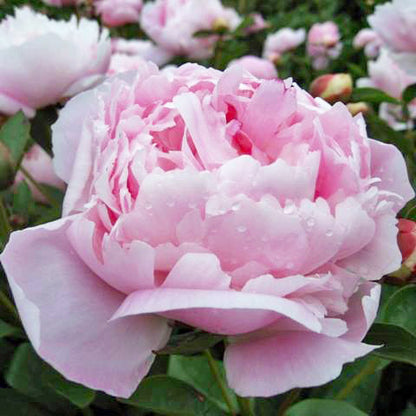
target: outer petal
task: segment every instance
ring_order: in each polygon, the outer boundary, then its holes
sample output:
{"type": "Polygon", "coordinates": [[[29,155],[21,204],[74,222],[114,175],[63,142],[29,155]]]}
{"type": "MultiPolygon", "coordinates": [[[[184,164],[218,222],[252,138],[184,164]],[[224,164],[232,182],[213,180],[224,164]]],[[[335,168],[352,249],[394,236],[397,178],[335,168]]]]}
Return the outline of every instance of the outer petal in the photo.
{"type": "Polygon", "coordinates": [[[370,352],[375,347],[360,343],[354,343],[341,339],[308,332],[286,331],[269,337],[234,343],[228,346],[224,360],[229,385],[241,396],[270,396],[282,393],[296,387],[309,387],[323,384],[334,379],[341,373],[342,365],[370,352]]]}
{"type": "Polygon", "coordinates": [[[133,317],[112,322],[107,322],[123,299],[122,295],[105,284],[85,266],[73,250],[66,236],[66,230],[71,222],[71,217],[45,225],[13,233],[9,243],[1,257],[2,263],[6,271],[24,325],[30,339],[40,356],[71,380],[82,383],[92,388],[103,390],[109,394],[127,397],[134,391],[140,381],[147,373],[153,360],[152,350],[160,348],[167,340],[169,330],[163,318],[149,316],[133,317]]]}

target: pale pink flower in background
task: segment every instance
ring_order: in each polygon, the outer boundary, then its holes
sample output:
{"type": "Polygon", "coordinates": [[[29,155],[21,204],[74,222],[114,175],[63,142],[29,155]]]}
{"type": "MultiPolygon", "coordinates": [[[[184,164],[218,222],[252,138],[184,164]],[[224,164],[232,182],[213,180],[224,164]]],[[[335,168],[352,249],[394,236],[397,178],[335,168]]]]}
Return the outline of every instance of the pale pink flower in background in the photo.
{"type": "Polygon", "coordinates": [[[98,0],[94,2],[95,13],[100,16],[102,22],[106,25],[111,27],[120,26],[129,23],[139,23],[140,13],[143,6],[143,0],[98,0]]]}
{"type": "Polygon", "coordinates": [[[13,233],[1,259],[27,334],[39,355],[67,378],[120,397],[129,397],[149,370],[156,351],[168,342],[172,320],[228,337],[224,361],[229,385],[242,396],[270,396],[298,387],[308,387],[325,383],[339,376],[343,365],[375,349],[362,341],[376,314],[381,286],[372,281],[400,267],[401,254],[397,244],[396,214],[414,194],[408,180],[403,156],[395,147],[367,138],[363,116],[352,117],[343,104],[330,105],[311,96],[289,81],[260,80],[236,65],[223,72],[191,64],[161,72],[151,63],[142,65],[135,74],[112,77],[94,90],[79,95],[67,103],[53,128],[54,167],[59,176],[68,183],[62,219],[13,233]]]}
{"type": "Polygon", "coordinates": [[[263,16],[259,13],[253,13],[249,16],[253,18],[253,23],[245,29],[245,33],[249,34],[256,33],[263,30],[268,28],[270,26],[268,22],[264,20],[263,16]]]}
{"type": "Polygon", "coordinates": [[[172,55],[167,52],[161,48],[157,46],[150,41],[146,40],[130,40],[118,38],[111,39],[112,52],[118,54],[124,54],[132,56],[139,56],[146,60],[152,61],[159,66],[164,65],[172,59],[172,55]]]}
{"type": "Polygon", "coordinates": [[[70,6],[74,6],[82,2],[82,0],[42,0],[45,4],[56,7],[70,6]]]}
{"type": "Polygon", "coordinates": [[[364,48],[365,55],[369,58],[375,58],[379,55],[381,47],[383,46],[383,41],[375,31],[371,29],[366,28],[359,31],[355,37],[353,41],[353,45],[356,49],[360,49],[364,48]]]}
{"type": "Polygon", "coordinates": [[[308,54],[312,59],[312,64],[315,69],[320,70],[325,69],[331,60],[336,59],[340,54],[342,50],[342,44],[340,41],[340,36],[338,26],[332,21],[321,23],[317,23],[312,26],[308,33],[307,44],[307,50],[308,54]]]}
{"type": "Polygon", "coordinates": [[[395,54],[391,56],[399,63],[400,67],[412,75],[416,75],[416,2],[413,0],[392,0],[394,1],[377,6],[373,15],[369,16],[368,20],[370,25],[383,41],[386,45],[395,54]]]}
{"type": "Polygon", "coordinates": [[[13,114],[19,110],[23,110],[27,116],[33,116],[36,109],[55,103],[64,97],[71,96],[96,84],[100,81],[107,70],[110,58],[111,48],[107,30],[100,31],[98,23],[81,18],[79,23],[74,15],[69,21],[54,21],[25,7],[15,10],[15,16],[8,16],[0,24],[0,113],[13,114]]]}
{"type": "Polygon", "coordinates": [[[119,73],[135,70],[138,70],[142,65],[146,63],[146,62],[140,55],[112,54],[110,64],[107,74],[112,75],[119,73]]]}
{"type": "MultiPolygon", "coordinates": [[[[52,159],[38,144],[34,144],[31,148],[25,155],[22,161],[22,165],[39,184],[45,184],[62,190],[65,189],[65,184],[55,173],[53,168],[52,159]]],[[[47,202],[44,196],[35,188],[31,182],[26,180],[28,185],[31,190],[34,199],[40,202],[47,202]]],[[[26,178],[19,170],[16,176],[15,181],[15,185],[16,185],[26,178]]]]}
{"type": "MultiPolygon", "coordinates": [[[[416,83],[416,76],[412,76],[401,69],[395,61],[391,58],[390,54],[387,50],[382,49],[377,60],[368,62],[368,68],[369,78],[362,78],[357,81],[357,87],[370,87],[379,89],[400,100],[403,92],[409,85],[416,83]]],[[[403,116],[401,106],[389,103],[381,103],[379,116],[388,122],[390,126],[397,130],[401,130],[407,128],[407,124],[401,120],[403,116]]],[[[416,118],[416,102],[412,102],[409,106],[410,114],[411,118],[416,118]]]]}
{"type": "Polygon", "coordinates": [[[214,35],[206,37],[194,37],[195,33],[202,30],[212,30],[216,27],[226,27],[231,30],[235,29],[239,24],[241,19],[234,9],[224,7],[219,0],[211,0],[204,2],[197,0],[154,0],[156,1],[146,3],[143,9],[140,21],[143,31],[160,47],[164,49],[172,55],[186,55],[193,59],[201,59],[210,57],[213,53],[213,49],[218,37],[214,35]]]}
{"type": "Polygon", "coordinates": [[[275,79],[279,76],[275,66],[271,61],[254,56],[248,55],[241,58],[234,60],[230,62],[229,67],[236,65],[239,65],[256,77],[262,79],[275,79]]]}
{"type": "Polygon", "coordinates": [[[283,28],[274,33],[267,36],[263,49],[263,56],[264,58],[274,62],[278,61],[283,53],[292,50],[296,48],[305,41],[306,32],[303,28],[296,30],[289,28],[283,28]]]}

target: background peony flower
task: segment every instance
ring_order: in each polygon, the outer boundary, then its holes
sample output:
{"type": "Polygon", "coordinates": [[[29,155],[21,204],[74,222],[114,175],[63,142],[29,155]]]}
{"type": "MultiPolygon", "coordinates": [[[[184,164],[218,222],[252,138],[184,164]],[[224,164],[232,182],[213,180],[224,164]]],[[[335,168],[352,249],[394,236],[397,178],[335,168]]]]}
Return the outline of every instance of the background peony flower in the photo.
{"type": "Polygon", "coordinates": [[[236,65],[239,65],[256,77],[262,79],[275,79],[278,77],[278,73],[274,64],[268,60],[260,58],[256,56],[248,55],[230,62],[229,67],[236,65]]]}
{"type": "Polygon", "coordinates": [[[403,258],[403,263],[412,273],[416,273],[416,222],[411,220],[403,219],[399,219],[398,225],[399,231],[398,238],[398,242],[403,258]]]}
{"type": "Polygon", "coordinates": [[[106,25],[111,27],[120,26],[129,23],[138,23],[140,16],[140,12],[143,6],[143,0],[99,0],[94,2],[95,13],[100,16],[102,22],[106,25]]]}
{"type": "Polygon", "coordinates": [[[110,65],[107,74],[112,75],[129,71],[137,70],[147,62],[143,58],[138,55],[114,54],[111,57],[110,65]]]}
{"type": "Polygon", "coordinates": [[[416,75],[416,3],[412,0],[392,0],[394,1],[377,6],[373,15],[369,16],[368,20],[370,25],[391,51],[395,53],[394,58],[400,65],[405,70],[412,75],[416,75]]]}
{"type": "Polygon", "coordinates": [[[11,115],[21,109],[29,116],[33,116],[36,109],[55,103],[65,96],[70,96],[92,86],[100,80],[108,68],[110,56],[110,43],[107,30],[100,32],[97,22],[81,19],[78,23],[74,15],[69,22],[49,20],[45,15],[36,13],[27,7],[15,10],[15,17],[9,16],[0,23],[0,113],[11,115]]]}
{"type": "Polygon", "coordinates": [[[342,50],[342,44],[340,41],[340,36],[338,26],[333,22],[329,21],[324,23],[317,23],[312,26],[308,33],[307,48],[308,55],[312,58],[312,64],[315,69],[320,70],[325,69],[328,65],[331,59],[336,59],[340,54],[342,50]]]}
{"type": "Polygon", "coordinates": [[[253,19],[253,23],[244,30],[246,34],[249,34],[256,33],[263,30],[268,28],[270,26],[269,23],[264,20],[263,16],[259,13],[253,13],[249,16],[253,19]]]}
{"type": "MultiPolygon", "coordinates": [[[[65,184],[62,180],[58,178],[54,171],[52,163],[52,159],[38,144],[34,144],[31,148],[25,155],[22,161],[22,165],[32,176],[38,183],[52,186],[62,190],[65,190],[65,184]]],[[[44,196],[28,181],[26,181],[30,189],[35,200],[45,203],[46,201],[44,196]]],[[[15,181],[15,185],[25,179],[25,176],[19,171],[16,176],[15,181]]]]}
{"type": "MultiPolygon", "coordinates": [[[[400,100],[402,98],[402,94],[406,87],[416,82],[416,76],[411,76],[401,69],[395,61],[391,57],[388,51],[383,48],[377,60],[368,62],[368,71],[370,78],[362,78],[357,81],[357,87],[370,87],[379,89],[400,100]]],[[[407,128],[407,124],[402,121],[402,110],[400,105],[385,103],[381,103],[379,113],[380,117],[389,123],[389,125],[395,129],[400,130],[407,128]]],[[[416,118],[416,102],[411,102],[409,108],[411,118],[416,118]]]]}
{"type": "Polygon", "coordinates": [[[306,32],[303,28],[296,30],[289,28],[283,28],[276,32],[267,36],[264,46],[263,51],[263,56],[264,58],[274,62],[279,60],[282,54],[288,51],[296,48],[305,41],[306,32]]]}
{"type": "Polygon", "coordinates": [[[213,48],[218,36],[198,38],[193,36],[196,32],[203,30],[212,30],[216,26],[227,27],[231,30],[235,29],[241,20],[237,13],[233,9],[224,7],[219,0],[212,0],[203,3],[199,0],[157,0],[144,5],[140,22],[143,30],[157,45],[173,55],[186,55],[194,59],[201,59],[210,57],[213,52],[213,48]]]}
{"type": "Polygon", "coordinates": [[[401,255],[397,245],[396,214],[413,195],[402,154],[393,146],[368,139],[362,116],[353,118],[341,102],[332,107],[322,100],[316,100],[289,81],[257,79],[237,65],[223,72],[191,64],[162,72],[149,63],[130,76],[112,77],[94,90],[79,95],[67,103],[53,129],[54,163],[58,175],[69,184],[64,203],[64,217],[58,221],[13,233],[1,258],[27,333],[39,354],[68,378],[121,397],[129,396],[150,368],[155,351],[166,343],[170,332],[169,319],[229,337],[224,360],[229,384],[241,396],[271,396],[295,387],[315,386],[337,378],[344,364],[375,349],[361,341],[376,315],[380,289],[373,281],[401,266],[401,255]]]}
{"type": "Polygon", "coordinates": [[[45,4],[56,7],[70,6],[74,6],[82,1],[83,0],[42,0],[45,4]]]}
{"type": "Polygon", "coordinates": [[[124,54],[132,56],[138,56],[146,60],[153,61],[156,65],[160,66],[165,64],[171,60],[172,56],[168,53],[155,45],[151,41],[145,40],[128,40],[120,38],[115,38],[111,40],[111,43],[113,54],[124,54]]]}
{"type": "Polygon", "coordinates": [[[383,46],[383,41],[375,31],[367,28],[366,28],[359,31],[353,40],[353,44],[356,49],[360,49],[364,48],[365,55],[369,58],[375,58],[379,55],[381,47],[383,46]]]}

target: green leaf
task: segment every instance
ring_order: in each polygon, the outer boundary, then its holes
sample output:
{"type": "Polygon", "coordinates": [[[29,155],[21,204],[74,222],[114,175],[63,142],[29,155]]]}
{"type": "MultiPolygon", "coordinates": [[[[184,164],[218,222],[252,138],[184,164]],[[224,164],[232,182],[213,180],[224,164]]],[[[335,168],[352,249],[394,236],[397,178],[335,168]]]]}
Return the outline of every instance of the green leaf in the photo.
{"type": "Polygon", "coordinates": [[[10,367],[6,373],[5,378],[8,384],[20,393],[24,394],[48,409],[52,412],[57,412],[62,415],[72,416],[76,413],[76,409],[70,403],[48,386],[42,382],[42,373],[46,365],[36,354],[30,344],[24,343],[17,348],[10,363],[10,367]]]}
{"type": "Polygon", "coordinates": [[[159,375],[159,376],[148,377],[141,382],[138,388],[132,396],[128,399],[118,399],[123,403],[137,407],[146,409],[163,415],[176,416],[193,416],[197,415],[206,416],[223,416],[226,414],[206,397],[188,384],[171,377],[159,375]]]}
{"type": "Polygon", "coordinates": [[[22,330],[7,323],[0,319],[0,338],[7,337],[13,337],[24,338],[25,336],[22,330]]]}
{"type": "Polygon", "coordinates": [[[251,26],[254,22],[254,18],[251,16],[245,16],[245,17],[237,27],[232,34],[232,35],[237,36],[246,36],[245,29],[246,29],[251,26]]]}
{"type": "Polygon", "coordinates": [[[382,319],[386,323],[390,323],[404,328],[416,337],[416,285],[410,285],[404,287],[395,293],[388,301],[384,309],[382,319]]]}
{"type": "Polygon", "coordinates": [[[46,410],[42,408],[27,397],[19,393],[12,389],[8,388],[0,388],[0,416],[50,416],[51,414],[46,410]]]}
{"type": "Polygon", "coordinates": [[[52,368],[46,366],[42,374],[42,382],[50,387],[57,393],[67,399],[76,406],[80,408],[84,408],[91,404],[95,397],[95,392],[92,390],[84,386],[70,381],[66,379],[60,374],[52,368]]]}
{"type": "Polygon", "coordinates": [[[372,352],[372,354],[387,359],[406,363],[416,365],[416,338],[412,333],[401,327],[396,325],[384,323],[375,323],[370,329],[364,341],[369,344],[376,345],[384,345],[384,346],[372,352]]]}
{"type": "Polygon", "coordinates": [[[3,125],[0,130],[0,189],[6,189],[13,183],[16,172],[24,155],[25,150],[30,139],[30,124],[24,115],[21,111],[9,118],[3,125]]]}
{"type": "Polygon", "coordinates": [[[395,104],[400,104],[400,101],[393,97],[380,90],[373,88],[366,87],[364,88],[355,88],[353,92],[351,97],[351,101],[356,102],[364,101],[375,104],[379,104],[385,102],[395,104]]]}
{"type": "Polygon", "coordinates": [[[190,355],[198,353],[203,351],[213,346],[225,338],[219,335],[210,334],[202,331],[197,330],[195,331],[186,333],[172,336],[171,337],[167,345],[156,353],[160,355],[168,354],[169,355],[175,354],[186,355],[190,355]]]}
{"type": "Polygon", "coordinates": [[[217,32],[213,30],[202,30],[195,32],[193,35],[193,37],[198,38],[203,38],[213,36],[217,34],[217,32]]]}
{"type": "Polygon", "coordinates": [[[344,366],[342,373],[337,379],[321,387],[313,389],[310,397],[318,398],[343,400],[365,412],[371,412],[376,398],[377,392],[381,377],[381,370],[390,362],[373,356],[366,356],[344,366]]]}
{"type": "Polygon", "coordinates": [[[24,216],[28,216],[31,205],[33,203],[32,194],[30,189],[27,183],[23,179],[17,186],[13,196],[13,212],[20,215],[24,216]]]}
{"type": "Polygon", "coordinates": [[[363,411],[357,409],[348,403],[340,401],[333,400],[319,399],[309,399],[300,402],[291,407],[287,412],[287,416],[366,416],[366,413],[362,412],[363,411]]]}
{"type": "Polygon", "coordinates": [[[414,99],[416,98],[416,84],[411,84],[403,91],[402,96],[403,101],[408,104],[409,103],[414,99]]]}
{"type": "MultiPolygon", "coordinates": [[[[222,395],[221,390],[213,377],[206,357],[202,356],[192,357],[178,356],[172,355],[169,362],[168,375],[183,381],[193,386],[225,411],[229,410],[228,409],[222,395]]],[[[234,409],[238,409],[236,397],[231,389],[227,389],[228,396],[231,399],[234,409]]],[[[225,379],[225,372],[222,363],[218,361],[216,362],[222,377],[225,379]]]]}

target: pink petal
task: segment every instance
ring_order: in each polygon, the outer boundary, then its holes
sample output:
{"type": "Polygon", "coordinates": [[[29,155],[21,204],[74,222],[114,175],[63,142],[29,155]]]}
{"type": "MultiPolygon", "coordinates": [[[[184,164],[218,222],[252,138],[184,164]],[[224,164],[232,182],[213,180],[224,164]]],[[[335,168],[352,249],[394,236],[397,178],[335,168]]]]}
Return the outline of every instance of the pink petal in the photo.
{"type": "Polygon", "coordinates": [[[117,396],[126,397],[130,396],[149,369],[154,358],[152,352],[165,344],[170,332],[164,318],[143,316],[108,322],[111,316],[123,300],[123,296],[108,286],[88,269],[75,253],[66,237],[66,231],[72,222],[72,218],[67,218],[49,224],[13,233],[9,242],[0,259],[6,271],[25,328],[31,341],[39,355],[69,379],[117,396]]]}

